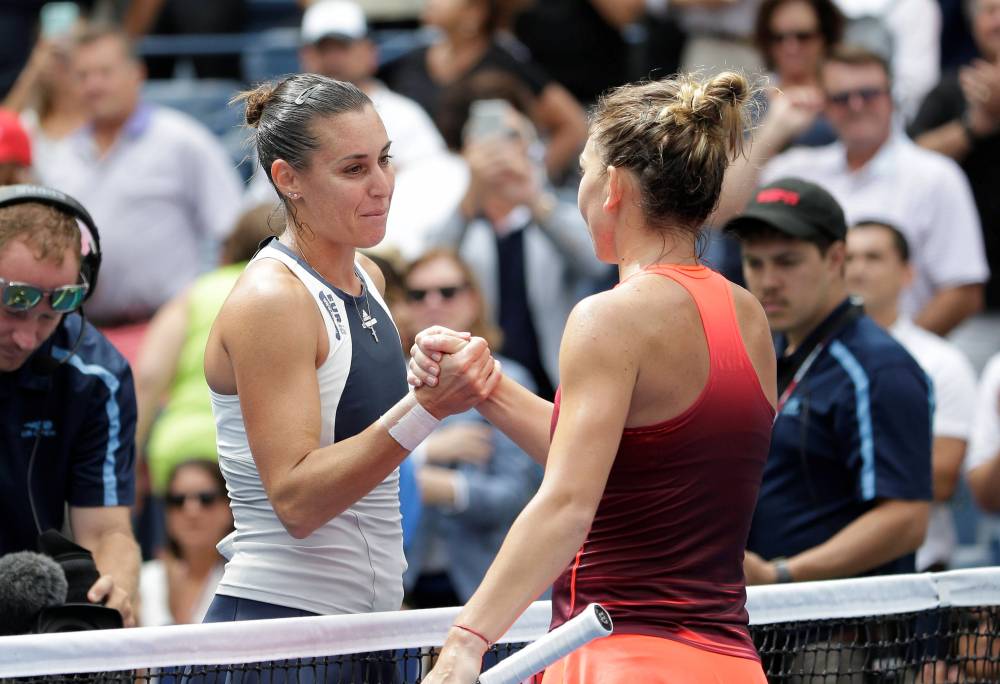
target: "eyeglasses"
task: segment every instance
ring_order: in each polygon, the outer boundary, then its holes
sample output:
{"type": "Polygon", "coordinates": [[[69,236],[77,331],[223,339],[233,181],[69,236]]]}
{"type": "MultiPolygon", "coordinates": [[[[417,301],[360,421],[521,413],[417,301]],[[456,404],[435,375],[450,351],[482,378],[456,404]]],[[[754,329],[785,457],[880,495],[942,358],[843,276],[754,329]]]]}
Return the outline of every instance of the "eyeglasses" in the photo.
{"type": "Polygon", "coordinates": [[[429,293],[437,292],[443,300],[450,300],[468,288],[468,284],[460,284],[462,285],[446,286],[422,289],[420,288],[411,288],[407,289],[407,297],[410,302],[423,302],[429,293]]]}
{"type": "Polygon", "coordinates": [[[886,95],[888,91],[884,88],[873,87],[827,94],[828,103],[841,107],[847,106],[855,97],[860,99],[866,105],[886,95]]]}
{"type": "Polygon", "coordinates": [[[203,492],[183,493],[176,494],[172,493],[168,493],[165,498],[165,502],[168,508],[179,508],[183,507],[188,499],[194,499],[203,507],[209,507],[222,499],[223,495],[220,491],[201,491],[203,492]]]}
{"type": "Polygon", "coordinates": [[[27,283],[15,282],[0,278],[0,302],[6,308],[13,311],[27,311],[35,307],[47,298],[52,311],[66,313],[76,310],[82,303],[89,289],[89,284],[84,280],[82,284],[67,285],[51,289],[45,289],[27,283]]]}
{"type": "Polygon", "coordinates": [[[801,30],[799,31],[775,32],[770,35],[769,42],[774,45],[779,45],[789,41],[793,41],[797,43],[803,43],[811,41],[815,39],[819,36],[819,32],[815,30],[801,30]]]}

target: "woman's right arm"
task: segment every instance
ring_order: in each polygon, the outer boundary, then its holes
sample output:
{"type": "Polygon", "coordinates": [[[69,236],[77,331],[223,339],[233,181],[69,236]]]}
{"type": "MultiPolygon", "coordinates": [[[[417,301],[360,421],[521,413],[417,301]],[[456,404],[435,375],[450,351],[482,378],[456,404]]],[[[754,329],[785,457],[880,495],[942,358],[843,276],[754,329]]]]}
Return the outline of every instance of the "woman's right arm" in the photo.
{"type": "MultiPolygon", "coordinates": [[[[480,414],[508,436],[540,465],[545,465],[549,448],[553,403],[539,397],[506,375],[502,375],[495,389],[489,394],[489,398],[476,407],[480,414]]],[[[434,388],[444,359],[461,348],[462,339],[454,332],[438,325],[417,334],[411,353],[412,357],[409,366],[412,382],[416,381],[417,386],[428,386],[434,388]]]]}
{"type": "MultiPolygon", "coordinates": [[[[221,319],[221,341],[233,368],[250,449],[274,512],[292,536],[302,539],[366,495],[398,465],[407,452],[378,420],[356,436],[320,448],[321,414],[316,368],[321,330],[316,307],[307,291],[290,275],[285,278],[258,279],[242,288],[244,295],[231,298],[225,317],[221,319]]],[[[496,384],[493,361],[483,340],[473,340],[442,364],[441,393],[424,390],[406,394],[382,418],[392,426],[418,403],[437,418],[477,404],[496,384]]]]}

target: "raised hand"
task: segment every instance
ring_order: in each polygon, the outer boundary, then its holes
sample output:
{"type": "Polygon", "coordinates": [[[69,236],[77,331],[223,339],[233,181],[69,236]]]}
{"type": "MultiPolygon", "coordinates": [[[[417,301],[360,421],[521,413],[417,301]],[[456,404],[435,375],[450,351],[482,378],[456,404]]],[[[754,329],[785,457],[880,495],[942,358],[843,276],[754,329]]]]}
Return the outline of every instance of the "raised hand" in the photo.
{"type": "Polygon", "coordinates": [[[500,365],[492,356],[485,340],[474,336],[455,352],[443,355],[439,363],[439,375],[434,376],[435,384],[428,383],[416,389],[416,398],[423,407],[435,417],[439,418],[463,412],[477,405],[489,397],[501,378],[500,365]]]}

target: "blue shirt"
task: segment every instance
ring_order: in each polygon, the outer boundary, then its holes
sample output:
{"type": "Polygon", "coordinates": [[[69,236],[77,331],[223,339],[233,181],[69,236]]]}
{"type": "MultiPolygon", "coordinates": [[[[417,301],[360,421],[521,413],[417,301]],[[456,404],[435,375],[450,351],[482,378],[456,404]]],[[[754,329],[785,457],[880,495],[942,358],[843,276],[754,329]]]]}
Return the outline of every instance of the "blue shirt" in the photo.
{"type": "MultiPolygon", "coordinates": [[[[867,316],[859,315],[834,332],[777,417],[747,547],[767,559],[792,556],[823,543],[885,499],[932,500],[931,460],[933,397],[928,377],[904,348],[867,316]]],[[[865,573],[870,574],[914,573],[913,553],[865,573]]],[[[850,302],[844,301],[812,335],[825,338],[831,322],[843,316],[850,302]]],[[[777,342],[779,359],[786,343],[780,337],[777,342]]],[[[801,347],[810,349],[812,340],[807,340],[801,347]]]]}
{"type": "Polygon", "coordinates": [[[37,534],[28,494],[28,463],[37,440],[37,448],[30,486],[41,529],[62,528],[66,503],[74,507],[130,506],[134,499],[134,440],[136,417],[136,399],[130,366],[105,337],[76,314],[67,316],[49,339],[16,371],[0,374],[0,521],[0,555],[19,550],[37,550],[37,534]],[[45,357],[66,361],[53,370],[43,368],[45,357]],[[73,355],[69,355],[84,324],[83,336],[73,355]]]}

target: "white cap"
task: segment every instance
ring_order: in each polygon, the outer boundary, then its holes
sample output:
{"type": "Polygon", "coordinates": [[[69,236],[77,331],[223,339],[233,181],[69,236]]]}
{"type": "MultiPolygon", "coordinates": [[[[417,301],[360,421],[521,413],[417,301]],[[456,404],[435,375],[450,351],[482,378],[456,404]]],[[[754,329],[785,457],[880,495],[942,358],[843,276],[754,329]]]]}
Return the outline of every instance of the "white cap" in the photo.
{"type": "Polygon", "coordinates": [[[309,5],[304,14],[301,29],[301,39],[304,44],[313,44],[325,38],[331,38],[343,40],[356,40],[367,36],[368,28],[364,13],[358,4],[345,0],[319,0],[309,5]]]}

